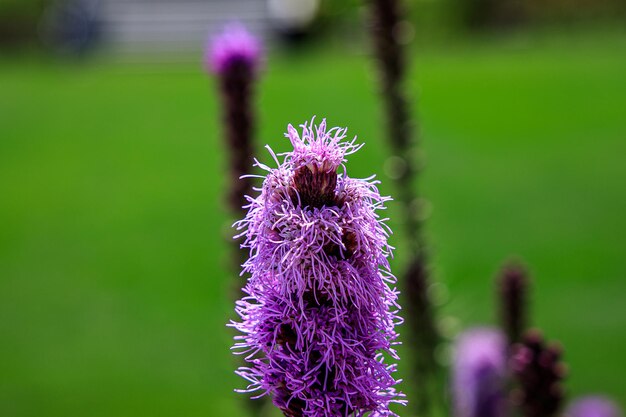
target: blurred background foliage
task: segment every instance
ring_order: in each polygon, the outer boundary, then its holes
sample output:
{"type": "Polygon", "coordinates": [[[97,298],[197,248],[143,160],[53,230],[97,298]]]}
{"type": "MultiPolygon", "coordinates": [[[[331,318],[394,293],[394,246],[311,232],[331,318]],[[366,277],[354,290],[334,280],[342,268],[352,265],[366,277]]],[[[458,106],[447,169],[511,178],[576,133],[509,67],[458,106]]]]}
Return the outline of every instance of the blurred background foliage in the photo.
{"type": "MultiPolygon", "coordinates": [[[[420,39],[440,38],[446,35],[458,36],[468,32],[479,32],[526,27],[545,27],[581,25],[611,26],[623,26],[626,19],[626,3],[621,0],[408,0],[404,2],[408,17],[420,39]]],[[[46,44],[48,34],[42,30],[44,16],[60,8],[75,8],[80,5],[91,4],[104,8],[112,0],[0,0],[0,48],[29,45],[46,44]]],[[[329,32],[344,36],[349,31],[359,33],[364,13],[364,3],[359,0],[306,0],[305,3],[313,3],[316,11],[313,27],[309,31],[314,35],[329,32]]],[[[197,3],[214,4],[218,14],[223,1],[197,1],[197,3]]],[[[146,11],[153,5],[161,3],[157,0],[145,0],[146,11]]],[[[120,3],[138,1],[134,0],[116,0],[120,3]]],[[[226,13],[228,19],[238,16],[226,13]]],[[[253,3],[263,4],[263,1],[253,0],[253,3]]],[[[280,4],[291,2],[286,0],[280,4]]]]}
{"type": "MultiPolygon", "coordinates": [[[[224,327],[234,308],[228,294],[236,274],[229,269],[227,237],[232,219],[224,206],[226,168],[215,85],[201,69],[199,47],[181,58],[161,52],[118,54],[103,43],[88,60],[58,59],[41,42],[41,18],[48,10],[44,1],[0,0],[0,365],[0,416],[191,416],[246,415],[232,388],[244,385],[233,373],[235,363],[229,352],[232,334],[224,327]]],[[[425,169],[421,185],[431,214],[426,223],[437,283],[431,289],[439,303],[441,328],[449,338],[466,325],[495,322],[493,278],[503,260],[514,254],[526,260],[533,278],[532,322],[563,343],[570,370],[569,393],[604,392],[626,405],[625,385],[626,307],[622,299],[626,289],[626,191],[626,124],[626,37],[623,2],[581,0],[510,3],[518,18],[509,19],[509,3],[459,0],[426,0],[406,3],[412,20],[411,79],[409,87],[422,128],[425,169]]],[[[288,48],[268,35],[269,55],[258,89],[259,126],[257,148],[263,162],[271,161],[261,146],[286,149],[283,133],[287,123],[301,123],[315,114],[328,117],[331,125],[346,126],[367,145],[349,160],[348,171],[356,178],[379,174],[384,194],[395,193],[385,172],[387,149],[382,139],[383,123],[360,1],[322,3],[310,40],[288,48]]],[[[396,250],[395,270],[403,264],[402,233],[391,238],[396,250]]],[[[404,351],[400,374],[405,372],[411,354],[404,351]]],[[[398,209],[392,202],[388,215],[393,219],[398,209]]]]}
{"type": "Polygon", "coordinates": [[[38,33],[38,25],[44,10],[46,4],[46,0],[0,0],[0,47],[4,48],[13,47],[29,42],[36,41],[38,33]]]}

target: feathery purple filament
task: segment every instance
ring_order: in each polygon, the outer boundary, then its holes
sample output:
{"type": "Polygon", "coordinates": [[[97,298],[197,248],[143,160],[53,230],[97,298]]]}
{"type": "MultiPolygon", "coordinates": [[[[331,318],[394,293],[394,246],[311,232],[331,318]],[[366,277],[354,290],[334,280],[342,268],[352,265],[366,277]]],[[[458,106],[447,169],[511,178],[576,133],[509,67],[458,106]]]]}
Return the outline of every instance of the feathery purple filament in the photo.
{"type": "Polygon", "coordinates": [[[389,403],[404,402],[394,387],[398,382],[391,376],[396,366],[385,364],[385,356],[398,359],[393,346],[397,337],[394,327],[399,322],[396,290],[388,286],[396,282],[389,270],[388,258],[392,249],[387,242],[389,230],[377,213],[390,198],[381,197],[376,187],[377,181],[350,178],[345,174],[344,158],[360,149],[354,140],[346,141],[345,129],[327,129],[325,119],[318,127],[311,123],[302,125],[302,136],[289,124],[287,136],[295,149],[285,154],[282,164],[268,147],[278,166],[271,168],[257,161],[256,165],[268,172],[257,198],[249,197],[248,215],[236,224],[246,238],[243,246],[250,249],[250,257],[243,267],[251,276],[243,291],[249,295],[237,302],[236,310],[243,321],[231,324],[241,332],[234,347],[250,363],[236,372],[250,383],[244,392],[263,391],[259,396],[269,394],[286,416],[364,416],[394,416],[389,403]]]}

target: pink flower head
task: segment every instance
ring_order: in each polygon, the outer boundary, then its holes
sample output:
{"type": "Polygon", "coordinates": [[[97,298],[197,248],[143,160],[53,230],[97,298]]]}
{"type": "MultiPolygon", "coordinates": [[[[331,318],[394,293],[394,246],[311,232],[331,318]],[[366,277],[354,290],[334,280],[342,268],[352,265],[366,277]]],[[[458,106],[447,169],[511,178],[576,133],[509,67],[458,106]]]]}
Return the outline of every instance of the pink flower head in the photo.
{"type": "Polygon", "coordinates": [[[455,417],[500,417],[505,415],[505,385],[507,368],[506,361],[506,340],[504,335],[498,330],[490,328],[474,328],[466,331],[459,336],[455,345],[453,375],[453,386],[455,417]]]}
{"type": "Polygon", "coordinates": [[[207,69],[217,74],[221,74],[233,66],[239,63],[247,66],[254,70],[258,65],[261,55],[262,46],[260,40],[254,36],[240,23],[235,22],[227,25],[221,33],[211,39],[205,53],[205,65],[207,69]]]}
{"type": "Polygon", "coordinates": [[[380,196],[375,181],[349,178],[340,168],[348,155],[360,148],[351,141],[345,141],[345,129],[327,129],[325,120],[316,127],[313,122],[301,126],[302,134],[289,125],[287,136],[295,149],[283,155],[283,162],[270,150],[278,167],[272,168],[257,162],[267,173],[259,195],[250,198],[247,217],[236,224],[246,238],[243,246],[250,249],[250,257],[244,265],[244,271],[251,275],[244,291],[249,295],[238,302],[236,310],[243,321],[231,324],[242,333],[235,346],[250,365],[239,369],[237,373],[249,382],[246,392],[258,391],[271,395],[274,404],[288,417],[395,416],[389,409],[390,402],[404,403],[394,386],[398,383],[392,376],[396,365],[384,363],[388,359],[398,359],[394,347],[397,334],[393,328],[401,321],[397,316],[397,291],[389,286],[396,282],[389,270],[388,258],[392,249],[387,242],[389,231],[377,213],[390,198],[380,196]]]}
{"type": "Polygon", "coordinates": [[[608,398],[601,396],[585,396],[587,397],[582,397],[574,401],[568,408],[565,414],[566,417],[621,417],[622,413],[616,404],[608,398]]]}

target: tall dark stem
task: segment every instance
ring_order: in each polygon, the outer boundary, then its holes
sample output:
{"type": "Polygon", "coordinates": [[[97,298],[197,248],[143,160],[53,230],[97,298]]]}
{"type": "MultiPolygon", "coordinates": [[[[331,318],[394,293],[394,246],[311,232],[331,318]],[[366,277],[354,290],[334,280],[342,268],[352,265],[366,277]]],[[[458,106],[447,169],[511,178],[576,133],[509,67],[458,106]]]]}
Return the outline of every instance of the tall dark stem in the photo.
{"type": "Polygon", "coordinates": [[[509,263],[502,268],[497,282],[501,325],[503,330],[507,336],[509,347],[521,341],[522,334],[527,329],[528,312],[528,295],[529,279],[525,270],[521,265],[513,263],[509,263]]]}
{"type": "Polygon", "coordinates": [[[253,117],[251,101],[253,77],[252,69],[248,63],[242,61],[232,63],[229,67],[220,77],[220,86],[224,104],[223,111],[224,126],[229,153],[230,171],[231,180],[229,186],[229,204],[233,212],[244,217],[246,212],[243,208],[245,201],[245,195],[251,193],[253,184],[250,178],[240,178],[243,174],[248,174],[253,162],[253,145],[252,141],[253,125],[253,117]]]}
{"type": "MultiPolygon", "coordinates": [[[[253,156],[254,152],[253,139],[254,121],[252,101],[252,91],[255,79],[254,69],[248,60],[233,61],[219,76],[219,84],[222,100],[222,113],[224,133],[228,150],[229,166],[229,181],[227,185],[228,192],[227,201],[232,215],[238,219],[245,218],[247,210],[242,207],[247,204],[245,196],[252,195],[254,183],[253,179],[249,177],[240,178],[249,172],[253,164],[253,156]]],[[[236,239],[232,239],[232,261],[234,269],[238,273],[248,254],[240,246],[244,238],[236,239]]],[[[261,399],[252,400],[246,399],[245,403],[249,410],[256,416],[260,416],[266,401],[261,399]]],[[[241,289],[246,280],[232,283],[233,296],[236,300],[242,296],[241,289]]]]}
{"type": "MultiPolygon", "coordinates": [[[[253,164],[253,126],[254,122],[251,99],[254,79],[253,69],[247,61],[237,61],[230,64],[228,68],[221,74],[219,80],[223,103],[223,122],[229,161],[230,179],[228,186],[228,204],[233,215],[239,219],[245,217],[246,211],[243,207],[246,203],[245,195],[252,195],[252,188],[254,184],[252,178],[239,178],[244,175],[248,174],[253,164]]],[[[233,262],[238,272],[246,257],[246,252],[240,249],[241,239],[233,241],[233,262]]],[[[237,288],[242,288],[241,283],[237,283],[237,288]]]]}
{"type": "MultiPolygon", "coordinates": [[[[439,377],[442,372],[434,356],[440,339],[435,323],[433,306],[428,294],[429,281],[428,258],[422,231],[422,215],[415,180],[418,174],[417,153],[419,126],[411,116],[410,106],[405,95],[406,61],[405,51],[399,40],[402,24],[402,12],[398,0],[369,0],[372,33],[380,76],[380,85],[385,108],[388,139],[392,149],[394,178],[397,184],[397,200],[402,206],[404,230],[409,240],[409,260],[403,282],[406,298],[407,323],[411,331],[410,340],[414,358],[413,381],[418,389],[415,403],[417,412],[421,415],[427,415],[432,408],[433,390],[441,389],[439,377]]],[[[443,394],[434,391],[434,401],[440,400],[443,394]]]]}

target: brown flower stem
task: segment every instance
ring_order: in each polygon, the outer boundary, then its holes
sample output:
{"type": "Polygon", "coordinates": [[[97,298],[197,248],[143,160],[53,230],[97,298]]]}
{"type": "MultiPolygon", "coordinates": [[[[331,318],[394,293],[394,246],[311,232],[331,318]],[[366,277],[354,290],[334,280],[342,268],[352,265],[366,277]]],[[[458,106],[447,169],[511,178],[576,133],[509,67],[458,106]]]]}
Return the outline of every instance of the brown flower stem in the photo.
{"type": "Polygon", "coordinates": [[[415,180],[418,174],[417,151],[419,127],[411,115],[409,103],[404,92],[404,85],[406,73],[406,60],[404,48],[398,40],[402,23],[402,11],[398,0],[369,0],[372,33],[380,76],[381,94],[383,98],[387,125],[387,135],[394,155],[397,190],[397,200],[402,207],[403,216],[402,221],[404,230],[409,240],[409,263],[403,280],[406,297],[407,323],[411,332],[409,339],[414,364],[412,379],[418,389],[413,403],[418,413],[423,416],[430,415],[435,404],[443,405],[443,394],[442,369],[436,360],[436,350],[441,339],[435,324],[434,309],[428,293],[429,281],[428,256],[422,230],[422,217],[415,180]]]}

